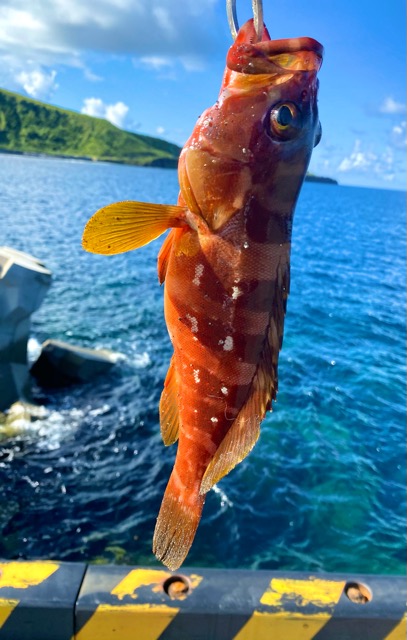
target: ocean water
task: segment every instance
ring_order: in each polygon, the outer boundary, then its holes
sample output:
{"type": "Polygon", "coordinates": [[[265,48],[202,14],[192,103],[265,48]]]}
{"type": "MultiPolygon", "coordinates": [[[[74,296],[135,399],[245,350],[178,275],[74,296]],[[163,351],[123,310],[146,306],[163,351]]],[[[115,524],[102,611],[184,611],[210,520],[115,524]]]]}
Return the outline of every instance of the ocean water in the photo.
{"type": "MultiPolygon", "coordinates": [[[[250,455],[209,493],[200,526],[187,562],[189,566],[395,574],[405,571],[405,193],[308,183],[304,184],[294,220],[291,291],[279,369],[280,389],[275,409],[263,422],[260,440],[250,455]]],[[[53,271],[53,284],[40,309],[33,316],[29,353],[32,360],[41,342],[50,337],[83,346],[109,348],[124,355],[116,368],[95,382],[54,391],[33,385],[35,411],[17,416],[9,429],[0,428],[0,556],[6,558],[42,558],[155,565],[151,544],[155,521],[176,450],[162,446],[158,423],[158,403],[171,351],[162,312],[162,289],[157,283],[156,260],[160,239],[137,252],[108,258],[85,253],[81,248],[81,234],[86,221],[98,207],[113,201],[128,199],[175,203],[178,190],[176,171],[6,155],[0,157],[0,243],[35,255],[53,271]]]]}

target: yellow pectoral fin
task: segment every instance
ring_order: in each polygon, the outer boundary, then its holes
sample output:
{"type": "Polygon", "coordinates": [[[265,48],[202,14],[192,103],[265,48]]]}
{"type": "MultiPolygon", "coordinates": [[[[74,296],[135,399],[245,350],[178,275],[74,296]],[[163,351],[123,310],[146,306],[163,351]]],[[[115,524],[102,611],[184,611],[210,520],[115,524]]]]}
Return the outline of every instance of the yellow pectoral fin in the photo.
{"type": "Polygon", "coordinates": [[[147,244],[165,232],[168,228],[188,226],[186,218],[186,208],[173,205],[163,205],[129,201],[125,201],[106,206],[97,211],[86,225],[82,240],[82,247],[89,252],[106,255],[121,253],[136,249],[147,244]]]}

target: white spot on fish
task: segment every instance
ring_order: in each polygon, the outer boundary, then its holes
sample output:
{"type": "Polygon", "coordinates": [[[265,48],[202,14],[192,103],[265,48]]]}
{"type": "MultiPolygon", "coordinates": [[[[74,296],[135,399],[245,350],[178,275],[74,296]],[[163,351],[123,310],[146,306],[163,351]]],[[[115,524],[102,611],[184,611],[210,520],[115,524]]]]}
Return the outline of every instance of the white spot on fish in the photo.
{"type": "Polygon", "coordinates": [[[241,295],[242,295],[242,292],[239,287],[235,286],[233,286],[232,289],[232,299],[235,300],[241,295]]]}
{"type": "Polygon", "coordinates": [[[224,344],[224,340],[219,340],[218,343],[219,345],[223,345],[224,344]]]}
{"type": "Polygon", "coordinates": [[[199,369],[194,369],[193,372],[194,379],[197,384],[201,381],[200,380],[199,373],[200,373],[199,369]]]}
{"type": "Polygon", "coordinates": [[[222,394],[227,395],[228,395],[228,388],[224,386],[221,389],[222,394]]]}
{"type": "Polygon", "coordinates": [[[204,266],[202,264],[198,264],[195,268],[195,276],[193,280],[191,281],[197,286],[201,285],[200,284],[200,279],[203,274],[204,270],[204,266]]]}
{"type": "Polygon", "coordinates": [[[195,336],[193,336],[192,340],[193,338],[193,341],[198,341],[198,338],[195,336]]]}
{"type": "Polygon", "coordinates": [[[210,417],[212,418],[210,419],[212,423],[218,423],[218,418],[214,417],[210,417]]]}
{"type": "Polygon", "coordinates": [[[197,319],[189,314],[186,314],[186,318],[191,322],[191,329],[192,333],[198,333],[198,323],[197,319]]]}
{"type": "Polygon", "coordinates": [[[249,247],[249,243],[245,241],[243,244],[243,248],[247,249],[249,247]]]}
{"type": "Polygon", "coordinates": [[[231,336],[227,336],[224,343],[223,348],[226,351],[231,351],[233,348],[233,339],[231,336]]]}

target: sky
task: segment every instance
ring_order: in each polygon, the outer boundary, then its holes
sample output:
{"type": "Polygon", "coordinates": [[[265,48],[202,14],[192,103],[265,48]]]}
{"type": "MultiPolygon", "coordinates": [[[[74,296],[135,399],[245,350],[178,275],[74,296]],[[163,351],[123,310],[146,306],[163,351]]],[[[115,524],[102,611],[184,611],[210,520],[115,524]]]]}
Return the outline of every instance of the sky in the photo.
{"type": "MultiPolygon", "coordinates": [[[[190,134],[199,115],[217,100],[227,51],[232,41],[226,18],[225,0],[21,0],[0,0],[0,86],[55,105],[107,119],[121,128],[166,139],[182,146],[190,134]]],[[[325,46],[324,62],[320,74],[319,109],[323,132],[322,142],[314,151],[310,166],[311,173],[336,178],[340,184],[405,190],[406,166],[405,3],[400,0],[389,0],[384,4],[375,0],[291,0],[287,2],[263,0],[264,19],[272,38],[311,36],[325,46]]],[[[251,16],[251,0],[237,0],[237,9],[240,25],[251,16]]]]}

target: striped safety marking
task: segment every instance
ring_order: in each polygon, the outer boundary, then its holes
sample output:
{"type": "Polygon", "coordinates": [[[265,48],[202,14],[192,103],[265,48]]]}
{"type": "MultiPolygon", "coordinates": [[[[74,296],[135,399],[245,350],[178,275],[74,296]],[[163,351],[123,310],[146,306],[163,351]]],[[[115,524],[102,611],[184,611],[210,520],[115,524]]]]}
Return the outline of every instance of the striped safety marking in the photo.
{"type": "MultiPolygon", "coordinates": [[[[15,590],[27,589],[38,585],[51,576],[58,569],[59,565],[55,563],[33,562],[12,562],[8,563],[0,563],[0,593],[7,588],[15,590]]],[[[6,598],[0,598],[0,630],[20,601],[20,599],[6,598]]]]}
{"type": "Polygon", "coordinates": [[[407,634],[406,601],[405,586],[404,582],[400,592],[392,588],[393,581],[401,581],[396,577],[388,577],[383,588],[383,581],[372,576],[370,580],[378,586],[373,591],[373,601],[365,604],[357,604],[350,602],[344,594],[346,580],[329,580],[312,577],[304,580],[296,579],[273,578],[269,586],[260,599],[260,607],[257,607],[250,619],[233,640],[269,640],[271,636],[277,640],[333,640],[339,638],[354,640],[406,640],[407,634]],[[374,603],[375,594],[379,602],[374,603]],[[397,619],[389,615],[390,611],[397,619]]]}
{"type": "MultiPolygon", "coordinates": [[[[98,604],[89,618],[75,636],[76,640],[109,640],[116,637],[125,640],[154,640],[160,637],[164,631],[180,611],[179,602],[187,597],[181,593],[174,602],[164,591],[163,586],[166,581],[171,579],[174,575],[167,571],[148,569],[135,569],[126,575],[111,589],[109,594],[101,594],[100,600],[107,600],[98,604]]],[[[197,587],[202,580],[201,576],[193,574],[188,577],[189,593],[197,587]]],[[[80,606],[86,607],[86,595],[81,594],[80,606]]],[[[97,567],[90,567],[95,571],[97,567]]]]}
{"type": "Polygon", "coordinates": [[[18,604],[20,602],[17,600],[0,598],[0,629],[18,604]]]}
{"type": "Polygon", "coordinates": [[[262,571],[224,570],[190,570],[177,575],[162,569],[47,562],[0,562],[0,640],[148,640],[209,640],[331,640],[341,638],[349,640],[406,640],[406,586],[403,577],[364,576],[347,584],[343,576],[333,575],[309,576],[305,574],[287,574],[262,571]],[[356,586],[370,594],[370,600],[363,605],[345,595],[356,586]]]}
{"type": "Polygon", "coordinates": [[[82,564],[69,564],[53,562],[30,562],[0,562],[0,640],[49,640],[72,640],[74,632],[74,612],[76,599],[85,572],[86,566],[82,564]]]}
{"type": "Polygon", "coordinates": [[[407,636],[407,619],[405,616],[400,622],[393,630],[390,634],[387,635],[386,640],[406,640],[407,636]]]}
{"type": "Polygon", "coordinates": [[[403,596],[398,593],[400,578],[368,577],[373,586],[373,601],[366,604],[357,604],[349,600],[344,593],[346,582],[344,578],[295,575],[289,577],[265,572],[206,570],[199,571],[199,575],[187,573],[180,574],[190,585],[189,593],[180,599],[171,599],[163,587],[175,575],[165,570],[136,568],[130,571],[123,567],[95,567],[89,566],[78,602],[76,640],[135,640],[180,640],[184,638],[228,640],[331,640],[338,638],[353,640],[405,640],[405,607],[403,596]]]}
{"type": "Polygon", "coordinates": [[[269,586],[260,599],[260,607],[254,611],[252,616],[239,633],[235,636],[234,640],[269,640],[271,629],[276,638],[284,638],[284,640],[312,640],[332,616],[335,606],[339,600],[345,586],[345,581],[335,581],[312,578],[307,580],[273,578],[269,586]]]}

